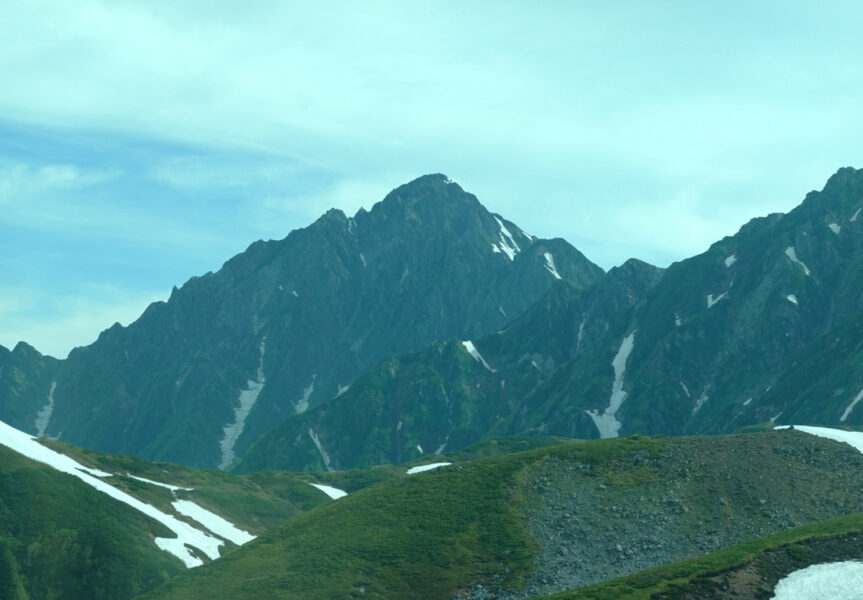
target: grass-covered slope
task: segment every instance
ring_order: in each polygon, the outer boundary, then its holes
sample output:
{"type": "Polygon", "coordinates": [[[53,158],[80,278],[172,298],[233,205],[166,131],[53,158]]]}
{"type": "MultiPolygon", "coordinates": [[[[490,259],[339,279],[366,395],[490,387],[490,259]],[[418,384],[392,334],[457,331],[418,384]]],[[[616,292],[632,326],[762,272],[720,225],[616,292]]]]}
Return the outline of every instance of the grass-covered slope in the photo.
{"type": "Polygon", "coordinates": [[[441,470],[384,481],[298,516],[220,559],[184,574],[146,596],[147,600],[197,598],[452,598],[525,598],[579,587],[705,554],[793,527],[863,510],[863,455],[845,445],[792,430],[703,438],[631,438],[569,442],[455,464],[441,470]]]}
{"type": "Polygon", "coordinates": [[[4,600],[49,599],[102,599],[121,600],[142,593],[184,570],[180,562],[155,546],[153,536],[171,536],[168,530],[133,509],[111,499],[76,479],[0,446],[0,597],[4,600]]]}

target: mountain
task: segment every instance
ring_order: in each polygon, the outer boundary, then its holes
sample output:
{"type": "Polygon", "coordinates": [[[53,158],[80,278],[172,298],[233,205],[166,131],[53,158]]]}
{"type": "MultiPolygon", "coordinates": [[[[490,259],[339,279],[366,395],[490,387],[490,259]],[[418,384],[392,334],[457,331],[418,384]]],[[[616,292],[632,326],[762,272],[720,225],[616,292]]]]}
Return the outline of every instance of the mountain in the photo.
{"type": "Polygon", "coordinates": [[[541,300],[503,330],[471,341],[469,347],[457,341],[439,343],[417,354],[390,357],[360,379],[347,394],[284,424],[262,437],[236,467],[242,471],[261,468],[324,469],[323,449],[332,468],[343,468],[403,460],[445,448],[453,449],[495,435],[554,435],[585,438],[608,437],[630,433],[664,434],[721,433],[768,421],[848,425],[863,424],[863,410],[854,408],[863,396],[863,256],[863,171],[846,168],[836,173],[821,192],[812,192],[793,212],[752,220],[735,235],[713,244],[705,253],[672,265],[663,271],[634,259],[608,272],[599,282],[585,289],[573,289],[559,281],[541,300]]]}
{"type": "Polygon", "coordinates": [[[863,509],[860,487],[863,482],[863,454],[847,445],[798,431],[777,431],[725,436],[657,438],[639,436],[605,440],[565,442],[526,451],[462,462],[450,457],[435,470],[410,474],[374,485],[307,512],[271,530],[223,558],[184,573],[142,598],[149,600],[207,597],[254,598],[456,598],[512,600],[571,589],[694,557],[806,523],[814,523],[863,509]]]}
{"type": "Polygon", "coordinates": [[[0,399],[0,417],[16,427],[110,453],[122,453],[198,466],[226,468],[260,436],[283,421],[344,393],[357,377],[388,356],[423,349],[437,340],[474,338],[497,330],[526,310],[560,279],[579,289],[593,285],[604,273],[565,241],[535,239],[510,222],[485,210],[476,198],[443,175],[428,175],[395,189],[369,211],[360,210],[353,218],[333,209],[305,229],[293,231],[284,240],[255,243],[216,272],[191,279],[165,302],[154,303],[130,327],[112,326],[93,345],[73,350],[64,362],[46,358],[27,348],[0,352],[0,366],[11,374],[0,373],[0,399]]]}

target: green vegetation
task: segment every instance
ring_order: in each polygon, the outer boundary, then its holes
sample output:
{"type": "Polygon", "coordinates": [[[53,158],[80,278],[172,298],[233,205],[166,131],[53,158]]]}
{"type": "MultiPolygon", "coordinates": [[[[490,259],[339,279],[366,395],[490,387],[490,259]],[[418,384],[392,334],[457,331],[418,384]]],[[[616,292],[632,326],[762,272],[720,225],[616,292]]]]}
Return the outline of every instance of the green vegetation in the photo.
{"type": "Polygon", "coordinates": [[[179,561],[157,548],[152,539],[156,536],[172,537],[172,533],[155,521],[91,488],[70,475],[63,474],[0,446],[0,598],[18,600],[33,598],[81,599],[108,598],[120,600],[133,597],[158,585],[184,569],[179,561]]]}

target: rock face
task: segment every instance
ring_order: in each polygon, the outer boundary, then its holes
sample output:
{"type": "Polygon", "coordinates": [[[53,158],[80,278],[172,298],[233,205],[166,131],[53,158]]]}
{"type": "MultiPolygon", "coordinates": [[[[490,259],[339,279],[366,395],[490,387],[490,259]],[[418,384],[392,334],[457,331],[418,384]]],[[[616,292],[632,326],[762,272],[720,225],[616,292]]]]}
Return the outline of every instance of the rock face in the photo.
{"type": "MultiPolygon", "coordinates": [[[[227,466],[259,436],[285,420],[338,396],[361,374],[389,355],[420,350],[438,339],[468,339],[491,333],[522,313],[559,280],[582,290],[600,280],[604,272],[563,240],[536,240],[502,217],[489,213],[475,198],[443,175],[427,175],[398,188],[373,207],[350,218],[333,209],[307,228],[294,231],[281,241],[256,242],[217,272],[190,279],[165,302],[154,303],[130,327],[112,326],[91,346],[75,349],[64,362],[33,356],[28,366],[17,366],[15,381],[0,373],[0,397],[16,399],[0,405],[0,417],[15,426],[104,451],[210,467],[227,466]]],[[[13,354],[3,349],[0,365],[9,365],[13,354]]]]}
{"type": "Polygon", "coordinates": [[[412,459],[421,454],[456,448],[490,435],[556,435],[585,438],[642,433],[680,434],[728,432],[771,420],[777,423],[863,424],[863,327],[863,171],[846,168],[833,175],[822,192],[812,192],[793,212],[756,219],[702,254],[661,270],[634,259],[614,269],[593,286],[579,291],[559,281],[542,300],[503,330],[471,341],[470,350],[458,342],[440,343],[418,354],[389,358],[358,381],[348,394],[281,426],[260,440],[238,468],[244,470],[268,467],[324,469],[318,445],[326,450],[331,467],[341,468],[412,459]],[[313,446],[307,431],[316,432],[313,446]]]}

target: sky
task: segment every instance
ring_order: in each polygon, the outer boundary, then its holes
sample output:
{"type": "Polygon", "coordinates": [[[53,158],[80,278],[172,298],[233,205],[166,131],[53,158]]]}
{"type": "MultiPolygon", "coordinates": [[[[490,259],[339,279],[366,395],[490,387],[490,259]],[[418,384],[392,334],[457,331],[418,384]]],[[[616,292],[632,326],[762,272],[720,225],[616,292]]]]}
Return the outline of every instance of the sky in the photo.
{"type": "Polygon", "coordinates": [[[72,347],[89,344],[115,321],[125,325],[190,278],[215,269],[257,239],[280,239],[335,206],[349,215],[380,200],[390,190],[425,173],[447,173],[488,207],[540,238],[563,237],[606,270],[634,256],[662,267],[700,252],[756,216],[790,210],[841,166],[863,167],[863,4],[854,1],[600,2],[561,1],[301,2],[5,0],[0,4],[0,345],[10,348],[23,339],[44,353],[63,359],[72,347]]]}

